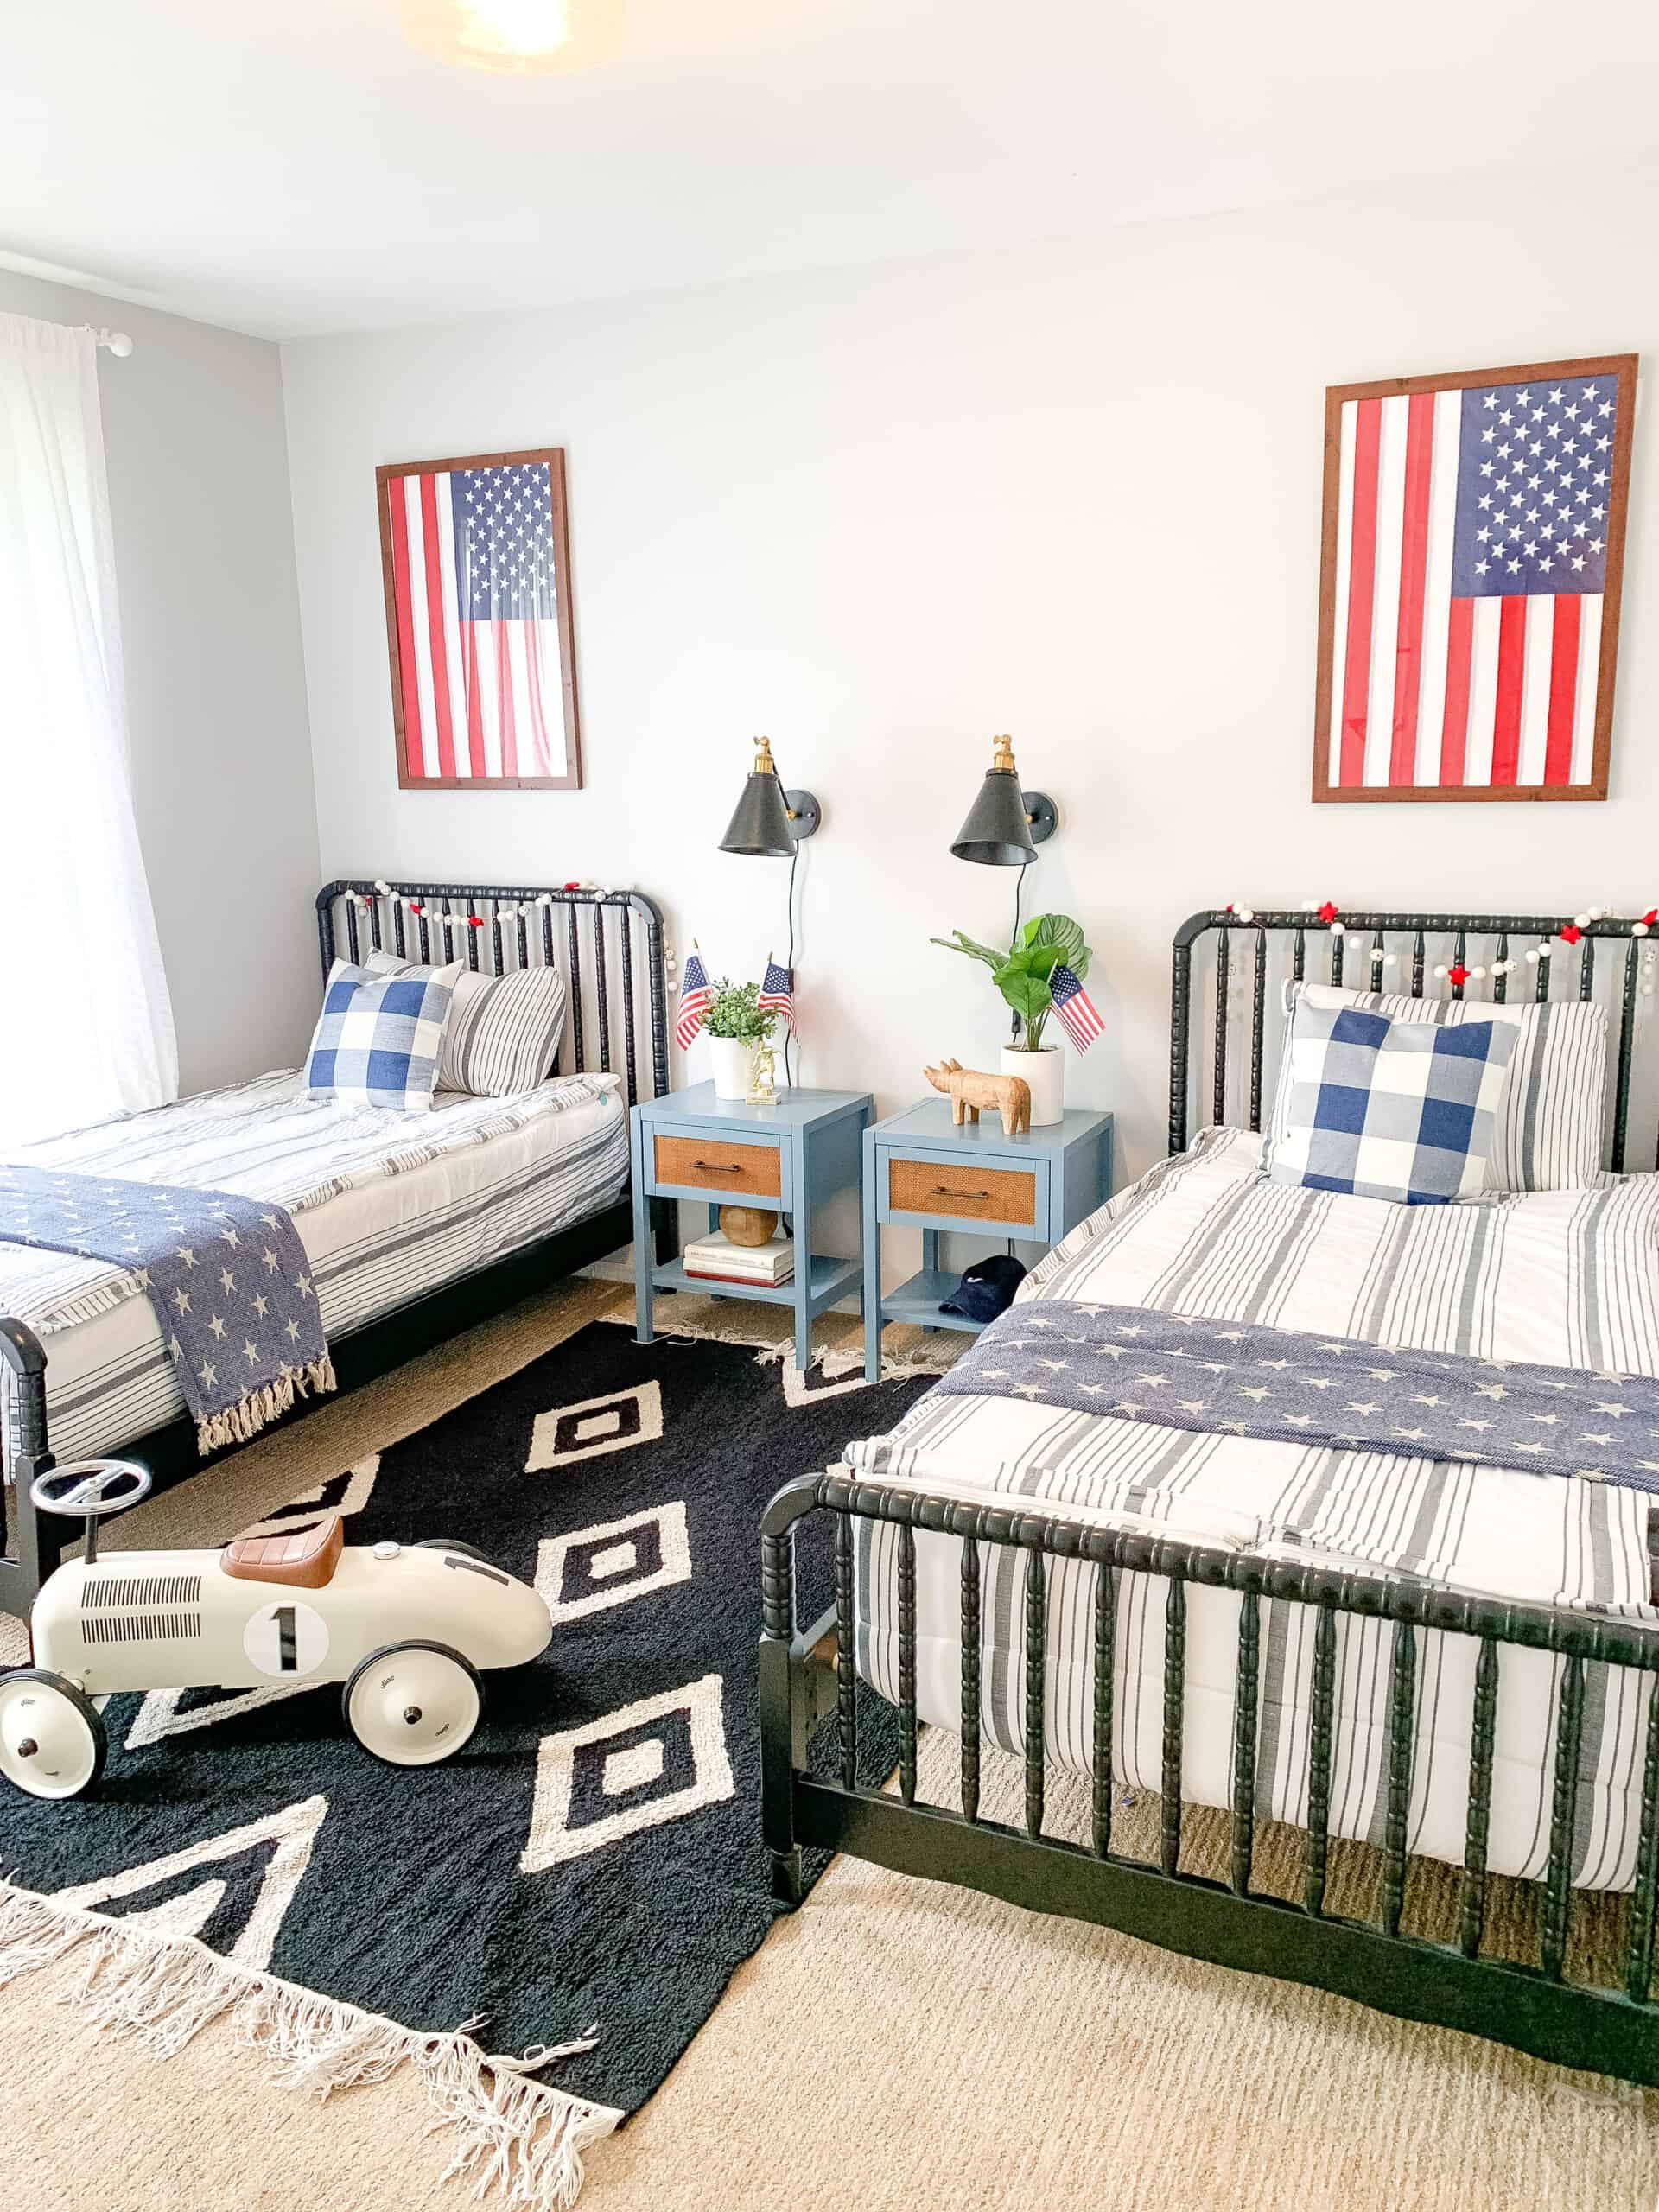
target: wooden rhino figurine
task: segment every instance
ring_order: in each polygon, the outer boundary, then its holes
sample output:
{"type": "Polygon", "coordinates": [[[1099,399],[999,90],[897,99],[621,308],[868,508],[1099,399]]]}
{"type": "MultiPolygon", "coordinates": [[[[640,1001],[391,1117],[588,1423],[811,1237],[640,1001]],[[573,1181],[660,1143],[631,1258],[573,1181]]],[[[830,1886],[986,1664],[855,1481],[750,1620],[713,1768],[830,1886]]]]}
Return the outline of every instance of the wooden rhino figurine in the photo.
{"type": "Polygon", "coordinates": [[[958,1061],[946,1058],[936,1067],[925,1067],[923,1071],[932,1087],[950,1098],[953,1125],[961,1126],[969,1116],[976,1125],[982,1108],[999,1111],[1006,1137],[1030,1131],[1031,1100],[1029,1085],[1023,1077],[963,1069],[958,1061]]]}

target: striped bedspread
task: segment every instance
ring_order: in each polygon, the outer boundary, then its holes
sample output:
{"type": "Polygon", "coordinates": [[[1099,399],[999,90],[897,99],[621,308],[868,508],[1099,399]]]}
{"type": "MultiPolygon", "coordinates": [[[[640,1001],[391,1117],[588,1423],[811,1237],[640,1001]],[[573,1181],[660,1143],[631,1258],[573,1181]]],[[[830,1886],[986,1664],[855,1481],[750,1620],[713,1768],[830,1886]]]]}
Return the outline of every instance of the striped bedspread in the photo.
{"type": "MultiPolygon", "coordinates": [[[[461,1277],[601,1208],[621,1194],[628,1177],[627,1120],[619,1077],[603,1073],[555,1079],[506,1098],[440,1096],[431,1114],[413,1117],[310,1097],[296,1071],[283,1071],[22,1148],[19,1161],[85,1173],[223,1190],[284,1207],[305,1246],[331,1342],[419,1295],[461,1277]]],[[[134,1272],[67,1255],[0,1246],[0,1312],[24,1320],[43,1340],[48,1354],[48,1408],[53,1445],[60,1458],[109,1450],[176,1416],[184,1408],[168,1355],[134,1272]]],[[[0,1407],[8,1471],[12,1459],[16,1378],[0,1367],[0,1407]]]]}
{"type": "MultiPolygon", "coordinates": [[[[1659,1371],[1659,1177],[1608,1178],[1599,1187],[1414,1209],[1259,1181],[1259,1138],[1224,1128],[1158,1168],[1064,1241],[1022,1286],[1017,1317],[1054,1299],[1161,1310],[1493,1359],[1651,1376],[1659,1371]]],[[[1649,1499],[1632,1489],[1451,1460],[1188,1431],[1018,1399],[930,1393],[890,1434],[852,1445],[846,1462],[872,1479],[971,1497],[1025,1496],[1075,1519],[1155,1527],[1191,1539],[1398,1571],[1522,1599],[1659,1618],[1649,1601],[1649,1499]]],[[[1633,1877],[1648,1686],[1624,1669],[1588,1669],[1574,1877],[1584,1886],[1628,1887],[1633,1877]]],[[[1556,1662],[1545,1654],[1504,1648],[1501,1659],[1491,1862],[1494,1871],[1537,1876],[1548,1855],[1556,1662]]],[[[1462,1855],[1476,1646],[1471,1639],[1422,1634],[1409,1847],[1456,1862],[1462,1855]]],[[[1388,1627],[1339,1616],[1332,1833],[1380,1840],[1387,1786],[1388,1627]]],[[[1258,1811],[1294,1822],[1304,1817],[1313,1620],[1307,1608],[1281,1602],[1264,1614],[1258,1811]]],[[[1229,1803],[1238,1597],[1194,1587],[1188,1602],[1186,1795],[1203,1804],[1229,1803]]],[[[1114,1767],[1128,1786],[1158,1788],[1161,1766],[1163,1586],[1127,1574],[1119,1588],[1114,1767]]],[[[1048,1753],[1086,1773],[1091,1738],[1093,1567],[1049,1560],[1048,1753]]],[[[1012,1751],[1024,1746],[1023,1557],[982,1548],[984,1724],[988,1739],[1012,1751]]],[[[959,1720],[960,1545],[923,1533],[917,1539],[919,1701],[923,1717],[954,1728],[959,1720]]],[[[865,1522],[858,1551],[861,1666],[887,1695],[897,1692],[896,1529],[865,1522]]]]}

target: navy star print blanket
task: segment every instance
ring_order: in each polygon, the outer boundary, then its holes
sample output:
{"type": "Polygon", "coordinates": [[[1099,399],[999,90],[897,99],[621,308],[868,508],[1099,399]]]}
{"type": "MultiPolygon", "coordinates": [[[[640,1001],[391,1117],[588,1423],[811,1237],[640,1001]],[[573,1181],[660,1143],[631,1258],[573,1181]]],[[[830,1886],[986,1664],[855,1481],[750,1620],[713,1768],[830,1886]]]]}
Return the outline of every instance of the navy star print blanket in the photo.
{"type": "Polygon", "coordinates": [[[333,1390],[336,1382],[304,1249],[288,1212],[279,1206],[214,1190],[84,1175],[30,1166],[0,1165],[0,1241],[105,1262],[130,1270],[150,1300],[205,1453],[249,1438],[312,1389],[333,1390]]]}
{"type": "Polygon", "coordinates": [[[1186,1431],[1411,1455],[1609,1482],[1659,1493],[1659,1379],[1485,1359],[1128,1306],[1045,1300],[1016,1306],[988,1327],[935,1387],[935,1396],[1004,1396],[1186,1431]]]}

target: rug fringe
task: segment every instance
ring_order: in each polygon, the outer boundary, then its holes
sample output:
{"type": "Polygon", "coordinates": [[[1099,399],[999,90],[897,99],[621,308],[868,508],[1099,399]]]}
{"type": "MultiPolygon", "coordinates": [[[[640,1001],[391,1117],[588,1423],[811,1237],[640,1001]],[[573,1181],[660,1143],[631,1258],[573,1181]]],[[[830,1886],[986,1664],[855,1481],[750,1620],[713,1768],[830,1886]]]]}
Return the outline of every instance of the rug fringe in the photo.
{"type": "Polygon", "coordinates": [[[270,1975],[235,1965],[194,1939],[126,1924],[0,1881],[0,1986],[86,1948],[86,1972],[65,2001],[104,2031],[133,2038],[156,2056],[174,2056],[207,2026],[228,2019],[242,2045],[264,2056],[283,2083],[323,2100],[338,2090],[380,2084],[407,2063],[424,2082],[432,2113],[426,2133],[452,2132],[451,2155],[442,2177],[471,2179],[475,2200],[496,2189],[508,2203],[535,2212],[562,2212],[576,2202],[583,2183],[585,2147],[614,2130],[622,2114],[528,2078],[528,2071],[592,2043],[590,2038],[518,2058],[488,2056],[468,2033],[424,2034],[270,1975]]]}

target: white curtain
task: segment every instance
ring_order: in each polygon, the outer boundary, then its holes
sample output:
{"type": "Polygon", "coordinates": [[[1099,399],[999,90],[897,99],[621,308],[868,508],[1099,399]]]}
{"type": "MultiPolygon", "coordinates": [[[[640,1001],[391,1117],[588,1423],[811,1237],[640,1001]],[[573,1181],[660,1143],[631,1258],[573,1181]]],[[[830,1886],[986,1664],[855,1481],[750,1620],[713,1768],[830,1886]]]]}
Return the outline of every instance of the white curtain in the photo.
{"type": "Polygon", "coordinates": [[[134,814],[95,346],[91,333],[0,314],[0,1147],[175,1097],[177,1062],[173,1020],[134,814]]]}

